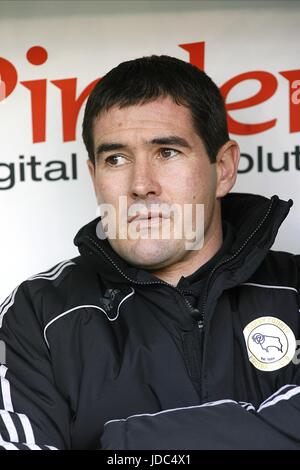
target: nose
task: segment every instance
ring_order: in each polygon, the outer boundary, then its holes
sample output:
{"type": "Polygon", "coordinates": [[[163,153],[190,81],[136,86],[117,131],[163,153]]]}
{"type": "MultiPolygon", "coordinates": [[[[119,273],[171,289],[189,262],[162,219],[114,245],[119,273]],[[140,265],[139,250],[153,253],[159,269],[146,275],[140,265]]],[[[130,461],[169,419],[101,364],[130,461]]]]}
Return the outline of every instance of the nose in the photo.
{"type": "Polygon", "coordinates": [[[161,191],[161,187],[159,181],[159,176],[156,168],[154,168],[150,161],[146,158],[145,158],[138,161],[138,158],[134,163],[132,171],[131,186],[130,192],[133,199],[145,199],[160,195],[161,191]]]}

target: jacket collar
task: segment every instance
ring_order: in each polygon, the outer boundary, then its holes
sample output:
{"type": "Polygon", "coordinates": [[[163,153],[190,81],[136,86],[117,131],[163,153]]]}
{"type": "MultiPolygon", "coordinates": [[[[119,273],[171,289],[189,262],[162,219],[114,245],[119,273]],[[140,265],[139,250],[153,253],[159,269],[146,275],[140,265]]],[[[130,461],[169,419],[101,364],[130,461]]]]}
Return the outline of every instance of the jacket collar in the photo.
{"type": "MultiPolygon", "coordinates": [[[[238,257],[241,252],[244,260],[251,253],[256,253],[252,258],[252,272],[257,267],[273,244],[280,226],[286,217],[292,205],[292,201],[284,201],[275,196],[270,199],[262,196],[242,193],[230,193],[222,199],[222,218],[230,223],[234,229],[235,237],[229,255],[238,257]]],[[[130,265],[114,252],[107,240],[101,240],[97,237],[96,228],[101,219],[97,218],[83,227],[76,235],[74,242],[82,256],[87,258],[87,262],[93,265],[99,273],[108,280],[121,283],[140,282],[141,279],[156,278],[148,273],[130,265]]]]}

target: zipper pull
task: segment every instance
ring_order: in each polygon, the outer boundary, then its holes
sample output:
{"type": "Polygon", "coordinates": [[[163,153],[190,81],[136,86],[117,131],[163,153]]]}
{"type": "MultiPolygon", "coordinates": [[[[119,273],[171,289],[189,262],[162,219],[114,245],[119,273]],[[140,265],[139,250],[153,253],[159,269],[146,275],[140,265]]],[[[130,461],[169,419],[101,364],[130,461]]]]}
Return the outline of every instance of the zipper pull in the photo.
{"type": "Polygon", "coordinates": [[[198,328],[201,329],[202,329],[204,324],[203,319],[204,318],[201,318],[199,309],[195,308],[192,308],[191,313],[194,319],[196,320],[198,328]]]}
{"type": "Polygon", "coordinates": [[[191,313],[192,317],[196,320],[199,318],[200,314],[200,313],[199,309],[191,307],[191,313]]]}

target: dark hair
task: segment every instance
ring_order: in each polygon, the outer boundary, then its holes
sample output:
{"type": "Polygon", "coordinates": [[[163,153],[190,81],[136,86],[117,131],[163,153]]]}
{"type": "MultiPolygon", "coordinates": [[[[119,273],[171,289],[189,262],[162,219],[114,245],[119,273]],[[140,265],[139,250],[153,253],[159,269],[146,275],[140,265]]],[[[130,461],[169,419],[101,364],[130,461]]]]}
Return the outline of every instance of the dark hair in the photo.
{"type": "Polygon", "coordinates": [[[96,84],[89,97],[86,105],[83,123],[83,139],[90,159],[95,163],[93,135],[93,129],[94,119],[99,116],[102,111],[106,111],[114,106],[124,107],[149,102],[161,97],[170,96],[177,104],[186,106],[190,109],[194,125],[198,135],[202,138],[211,163],[215,162],[217,153],[221,146],[229,140],[225,107],[223,99],[218,87],[205,72],[190,64],[179,59],[164,55],[160,56],[153,55],[123,62],[109,72],[96,84]]]}

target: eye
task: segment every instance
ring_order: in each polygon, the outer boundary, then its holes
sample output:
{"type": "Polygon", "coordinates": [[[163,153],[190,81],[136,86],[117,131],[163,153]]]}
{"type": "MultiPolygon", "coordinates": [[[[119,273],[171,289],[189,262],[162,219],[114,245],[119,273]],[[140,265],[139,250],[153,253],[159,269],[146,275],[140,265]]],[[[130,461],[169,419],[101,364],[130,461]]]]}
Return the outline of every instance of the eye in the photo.
{"type": "Polygon", "coordinates": [[[169,148],[161,148],[160,151],[161,156],[166,159],[171,158],[177,156],[180,152],[177,150],[169,148]]]}
{"type": "Polygon", "coordinates": [[[111,155],[105,158],[105,164],[111,166],[120,166],[126,163],[126,159],[123,155],[115,154],[116,155],[111,155]]]}

